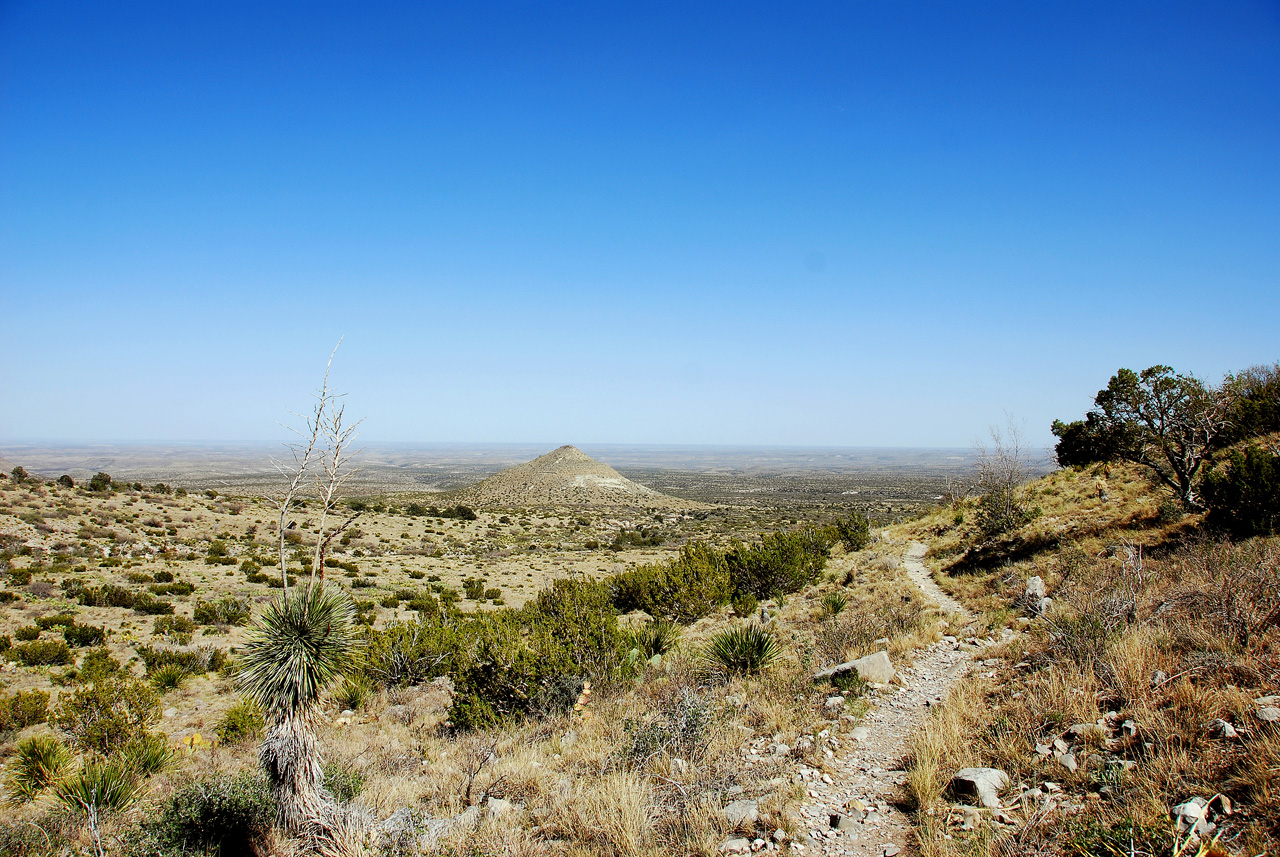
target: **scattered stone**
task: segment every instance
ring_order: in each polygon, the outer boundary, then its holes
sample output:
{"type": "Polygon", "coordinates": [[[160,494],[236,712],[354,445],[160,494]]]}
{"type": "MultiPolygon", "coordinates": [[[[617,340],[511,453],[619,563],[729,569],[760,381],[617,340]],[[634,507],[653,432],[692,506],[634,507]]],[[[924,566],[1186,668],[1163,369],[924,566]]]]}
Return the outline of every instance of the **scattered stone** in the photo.
{"type": "Polygon", "coordinates": [[[857,830],[857,822],[849,816],[841,814],[832,814],[830,817],[830,826],[834,829],[845,831],[857,830]]]}
{"type": "Polygon", "coordinates": [[[1106,737],[1105,730],[1096,723],[1078,723],[1071,726],[1066,732],[1074,737],[1086,740],[1090,738],[1101,740],[1106,737]]]}
{"type": "Polygon", "coordinates": [[[671,759],[670,766],[671,771],[675,773],[683,773],[687,770],[688,764],[684,759],[677,757],[671,759]]]}
{"type": "Polygon", "coordinates": [[[509,813],[516,809],[516,805],[509,801],[496,797],[490,796],[486,804],[489,814],[494,817],[500,817],[509,813]]]}
{"type": "Polygon", "coordinates": [[[1127,719],[1122,723],[1121,728],[1122,732],[1126,737],[1133,738],[1137,736],[1137,723],[1131,719],[1127,719]]]}
{"type": "Polygon", "coordinates": [[[1056,738],[1052,743],[1053,748],[1059,753],[1064,753],[1069,751],[1070,745],[1061,738],[1056,738]]]}
{"type": "Polygon", "coordinates": [[[1256,710],[1255,715],[1259,720],[1269,723],[1275,723],[1280,722],[1280,707],[1276,706],[1263,706],[1256,710]]]}
{"type": "Polygon", "coordinates": [[[1255,703],[1260,706],[1269,706],[1280,705],[1280,695],[1269,695],[1261,697],[1255,699],[1255,703]]]}
{"type": "Polygon", "coordinates": [[[1158,687],[1168,681],[1168,674],[1162,670],[1156,670],[1151,677],[1150,683],[1153,688],[1158,687]]]}
{"type": "Polygon", "coordinates": [[[961,797],[977,797],[983,806],[994,808],[1001,806],[998,793],[1010,785],[1009,776],[1003,771],[998,769],[982,767],[961,769],[953,777],[951,783],[951,791],[961,797]]]}
{"type": "Polygon", "coordinates": [[[860,742],[866,741],[870,736],[870,732],[866,727],[860,726],[851,730],[848,735],[852,740],[860,742]]]}
{"type": "Polygon", "coordinates": [[[1195,797],[1172,808],[1171,814],[1178,828],[1178,832],[1183,834],[1193,833],[1197,836],[1202,836],[1212,833],[1217,827],[1207,819],[1209,805],[1208,801],[1200,797],[1195,797]]]}
{"type": "Polygon", "coordinates": [[[882,847],[882,853],[883,857],[895,857],[899,854],[901,850],[899,846],[893,843],[885,843],[882,847]]]}
{"type": "Polygon", "coordinates": [[[751,841],[742,837],[726,839],[719,847],[719,852],[729,854],[746,854],[751,852],[751,841]]]}
{"type": "Polygon", "coordinates": [[[1051,747],[1047,745],[1037,743],[1035,746],[1035,753],[1043,758],[1052,755],[1053,751],[1051,747]]]}
{"type": "Polygon", "coordinates": [[[164,710],[163,715],[164,718],[169,719],[175,717],[179,711],[175,708],[171,707],[164,710]]]}
{"type": "Polygon", "coordinates": [[[791,752],[791,748],[785,744],[779,744],[774,747],[773,751],[776,756],[784,757],[789,755],[791,752]]]}
{"type": "Polygon", "coordinates": [[[881,651],[855,660],[847,662],[816,672],[813,677],[815,681],[827,681],[849,672],[856,671],[860,678],[867,682],[885,684],[891,681],[895,674],[894,668],[886,651],[881,651]]]}
{"type": "Polygon", "coordinates": [[[845,698],[842,696],[833,696],[826,698],[824,705],[825,709],[838,709],[843,707],[845,703],[845,698]]]}
{"type": "Polygon", "coordinates": [[[786,831],[781,828],[776,828],[772,837],[775,842],[782,843],[786,841],[789,837],[786,831]]]}
{"type": "Polygon", "coordinates": [[[751,848],[754,853],[764,849],[768,843],[762,838],[757,838],[753,840],[752,839],[751,848]]]}
{"type": "Polygon", "coordinates": [[[1064,753],[1055,756],[1055,760],[1067,770],[1074,773],[1078,770],[1078,763],[1073,753],[1064,753]]]}
{"type": "Polygon", "coordinates": [[[980,812],[977,808],[969,806],[964,806],[960,807],[963,813],[963,820],[960,826],[962,830],[971,830],[975,829],[979,826],[981,818],[980,812]]]}
{"type": "Polygon", "coordinates": [[[756,800],[738,800],[730,803],[723,808],[723,814],[731,826],[735,827],[752,824],[758,819],[758,805],[756,800]]]}
{"type": "Polygon", "coordinates": [[[1207,725],[1207,731],[1211,737],[1225,739],[1233,739],[1238,738],[1238,733],[1232,724],[1220,718],[1210,721],[1207,725]]]}

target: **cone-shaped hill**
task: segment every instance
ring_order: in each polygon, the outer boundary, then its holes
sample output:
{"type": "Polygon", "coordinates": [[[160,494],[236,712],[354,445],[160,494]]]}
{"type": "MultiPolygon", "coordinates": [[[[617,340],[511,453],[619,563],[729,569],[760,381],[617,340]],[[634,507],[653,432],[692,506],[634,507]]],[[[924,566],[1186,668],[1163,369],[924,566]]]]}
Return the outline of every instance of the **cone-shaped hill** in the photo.
{"type": "Polygon", "coordinates": [[[562,506],[620,506],[679,509],[704,508],[704,504],[668,496],[625,478],[613,468],[593,459],[572,445],[565,445],[532,461],[510,467],[453,495],[461,503],[482,508],[498,508],[562,506]]]}

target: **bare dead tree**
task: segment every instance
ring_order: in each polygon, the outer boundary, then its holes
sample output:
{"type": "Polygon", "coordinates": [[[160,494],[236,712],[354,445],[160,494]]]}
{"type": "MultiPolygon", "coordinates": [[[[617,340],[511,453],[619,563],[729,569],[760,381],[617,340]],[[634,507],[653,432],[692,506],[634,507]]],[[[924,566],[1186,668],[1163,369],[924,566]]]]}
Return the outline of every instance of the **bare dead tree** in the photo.
{"type": "Polygon", "coordinates": [[[360,450],[351,451],[351,446],[362,419],[349,426],[344,424],[345,406],[339,402],[340,396],[331,396],[327,410],[321,421],[325,448],[321,456],[320,470],[315,477],[315,491],[321,503],[320,515],[311,576],[313,580],[318,576],[323,578],[324,560],[330,542],[348,528],[361,514],[356,510],[330,531],[326,532],[328,518],[335,511],[343,486],[357,471],[350,467],[350,461],[360,450]]]}

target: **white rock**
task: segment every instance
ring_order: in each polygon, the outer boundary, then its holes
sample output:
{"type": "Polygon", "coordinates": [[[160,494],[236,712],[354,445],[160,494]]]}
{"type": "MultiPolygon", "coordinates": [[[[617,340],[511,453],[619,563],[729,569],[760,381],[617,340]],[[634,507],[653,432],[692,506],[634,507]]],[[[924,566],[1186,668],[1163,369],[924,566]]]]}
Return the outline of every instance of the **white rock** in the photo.
{"type": "Polygon", "coordinates": [[[960,797],[976,796],[983,806],[994,808],[1001,807],[998,793],[1009,786],[1009,777],[1003,770],[983,767],[981,768],[965,768],[958,771],[953,777],[951,783],[951,790],[960,797]]]}
{"type": "Polygon", "coordinates": [[[723,808],[723,813],[729,824],[735,827],[740,825],[754,823],[758,818],[758,805],[756,800],[738,800],[730,803],[723,808]]]}
{"type": "Polygon", "coordinates": [[[726,839],[719,847],[720,853],[733,854],[743,854],[750,853],[751,849],[751,844],[748,839],[740,837],[726,839]]]}
{"type": "Polygon", "coordinates": [[[1274,706],[1265,706],[1258,709],[1255,713],[1256,717],[1263,722],[1272,723],[1280,722],[1280,707],[1274,706]]]}

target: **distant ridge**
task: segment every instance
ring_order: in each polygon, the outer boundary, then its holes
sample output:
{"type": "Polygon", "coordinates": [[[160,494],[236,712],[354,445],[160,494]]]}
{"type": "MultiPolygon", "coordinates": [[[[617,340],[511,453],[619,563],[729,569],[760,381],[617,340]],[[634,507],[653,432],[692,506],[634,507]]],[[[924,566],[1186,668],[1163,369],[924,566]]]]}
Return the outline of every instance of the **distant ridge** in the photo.
{"type": "Polygon", "coordinates": [[[668,496],[627,479],[613,468],[590,457],[572,445],[565,445],[531,461],[508,468],[452,495],[460,502],[479,507],[562,506],[619,506],[680,509],[704,508],[704,504],[668,496]]]}

